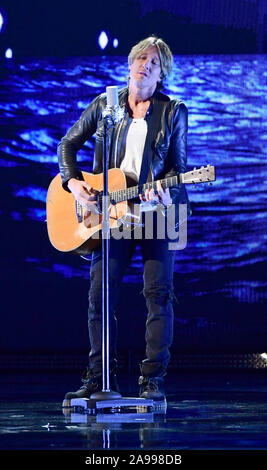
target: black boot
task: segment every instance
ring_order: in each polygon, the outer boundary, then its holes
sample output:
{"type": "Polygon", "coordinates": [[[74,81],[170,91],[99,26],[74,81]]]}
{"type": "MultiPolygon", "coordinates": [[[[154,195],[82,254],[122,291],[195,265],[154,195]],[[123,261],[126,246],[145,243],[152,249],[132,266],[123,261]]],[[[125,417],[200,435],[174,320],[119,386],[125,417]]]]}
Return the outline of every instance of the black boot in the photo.
{"type": "Polygon", "coordinates": [[[162,401],[166,400],[164,388],[164,378],[162,377],[152,377],[140,376],[139,379],[138,383],[140,387],[139,392],[139,397],[142,398],[151,399],[157,401],[162,401]]]}
{"type": "MultiPolygon", "coordinates": [[[[70,400],[76,398],[89,398],[93,393],[98,391],[102,391],[103,386],[102,381],[102,373],[97,374],[93,373],[91,369],[86,369],[82,377],[82,384],[79,390],[75,392],[67,392],[64,398],[63,406],[70,406],[70,400]]],[[[119,392],[119,389],[115,373],[110,373],[110,386],[111,390],[119,392]]]]}

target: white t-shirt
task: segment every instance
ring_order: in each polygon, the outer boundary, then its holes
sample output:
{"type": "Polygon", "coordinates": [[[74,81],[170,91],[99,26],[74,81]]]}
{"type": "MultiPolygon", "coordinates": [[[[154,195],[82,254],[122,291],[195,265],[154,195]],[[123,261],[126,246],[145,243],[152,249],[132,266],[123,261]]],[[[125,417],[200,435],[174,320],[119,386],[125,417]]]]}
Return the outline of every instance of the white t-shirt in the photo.
{"type": "Polygon", "coordinates": [[[143,154],[147,132],[147,122],[143,117],[138,119],[133,119],[129,127],[128,132],[126,139],[126,148],[125,155],[119,168],[124,171],[125,174],[134,180],[138,182],[140,173],[143,154]]]}

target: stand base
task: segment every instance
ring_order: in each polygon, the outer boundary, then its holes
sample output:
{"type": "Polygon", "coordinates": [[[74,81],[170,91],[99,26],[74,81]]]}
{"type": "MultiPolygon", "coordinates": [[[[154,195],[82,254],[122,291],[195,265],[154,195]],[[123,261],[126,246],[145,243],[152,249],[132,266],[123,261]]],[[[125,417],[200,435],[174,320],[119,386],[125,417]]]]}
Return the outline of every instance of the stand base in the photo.
{"type": "Polygon", "coordinates": [[[118,399],[122,398],[122,395],[118,392],[110,390],[108,391],[100,391],[93,393],[90,397],[90,399],[95,400],[107,400],[118,399]]]}
{"type": "Polygon", "coordinates": [[[152,401],[154,400],[139,398],[131,397],[127,398],[121,397],[123,398],[114,398],[96,399],[79,398],[68,400],[63,400],[63,408],[70,408],[78,412],[85,412],[89,414],[106,413],[106,412],[115,413],[124,413],[128,411],[132,411],[145,413],[152,410],[154,406],[157,402],[152,401]]]}

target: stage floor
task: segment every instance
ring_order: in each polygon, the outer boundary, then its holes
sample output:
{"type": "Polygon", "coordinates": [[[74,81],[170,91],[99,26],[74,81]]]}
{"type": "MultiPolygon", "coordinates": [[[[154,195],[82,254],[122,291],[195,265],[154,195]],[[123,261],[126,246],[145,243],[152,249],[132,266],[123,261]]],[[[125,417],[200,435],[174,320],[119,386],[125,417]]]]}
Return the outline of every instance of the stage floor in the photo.
{"type": "MultiPolygon", "coordinates": [[[[77,389],[81,379],[77,373],[55,372],[2,372],[0,382],[1,386],[0,443],[1,450],[56,450],[137,449],[142,450],[160,449],[209,450],[213,449],[230,450],[262,450],[267,448],[267,374],[265,370],[205,370],[187,371],[170,372],[166,378],[167,410],[154,413],[141,413],[137,415],[115,414],[91,416],[87,414],[70,412],[62,409],[62,402],[65,392],[77,389]]],[[[137,376],[129,377],[124,374],[118,377],[123,396],[138,396],[137,376]]]]}

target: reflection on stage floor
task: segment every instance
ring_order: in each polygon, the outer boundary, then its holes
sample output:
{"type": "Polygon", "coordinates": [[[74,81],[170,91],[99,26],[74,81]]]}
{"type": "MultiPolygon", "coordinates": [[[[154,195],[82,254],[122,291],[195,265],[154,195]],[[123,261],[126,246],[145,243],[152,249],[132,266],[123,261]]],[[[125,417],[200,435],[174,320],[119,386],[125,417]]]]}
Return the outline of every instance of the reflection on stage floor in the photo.
{"type": "MultiPolygon", "coordinates": [[[[133,413],[128,410],[122,413],[105,413],[93,415],[78,410],[62,409],[62,402],[65,392],[79,384],[76,374],[63,372],[23,373],[3,373],[1,379],[0,448],[5,450],[22,449],[41,450],[46,449],[69,450],[114,449],[192,449],[196,450],[219,449],[266,449],[267,435],[267,387],[265,370],[211,371],[181,371],[169,374],[166,382],[167,406],[151,411],[137,410],[133,413]]],[[[137,379],[123,375],[119,378],[123,396],[138,396],[137,379]]]]}

